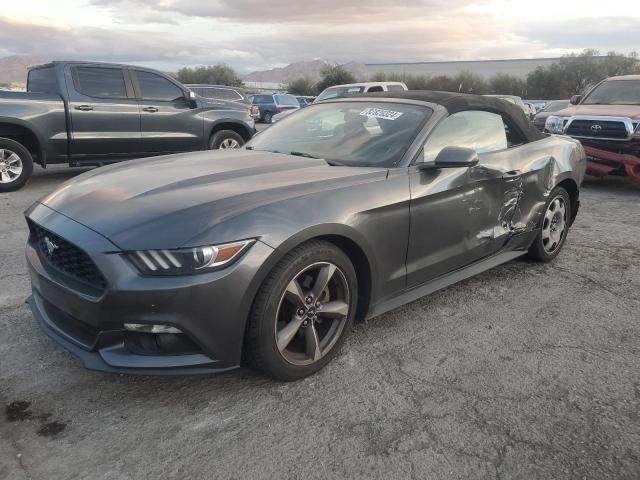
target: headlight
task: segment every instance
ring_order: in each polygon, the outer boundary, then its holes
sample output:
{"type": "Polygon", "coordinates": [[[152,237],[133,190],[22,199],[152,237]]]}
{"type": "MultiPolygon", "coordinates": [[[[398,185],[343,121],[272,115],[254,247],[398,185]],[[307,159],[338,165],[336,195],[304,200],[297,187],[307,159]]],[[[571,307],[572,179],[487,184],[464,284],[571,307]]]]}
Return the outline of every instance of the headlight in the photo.
{"type": "Polygon", "coordinates": [[[220,245],[215,245],[169,250],[145,250],[126,252],[125,255],[143,275],[182,275],[202,273],[217,269],[229,264],[235,260],[256,241],[251,239],[220,245]]]}
{"type": "Polygon", "coordinates": [[[549,116],[546,120],[545,125],[545,129],[549,132],[553,134],[562,134],[563,132],[565,118],[556,116],[549,116]]]}

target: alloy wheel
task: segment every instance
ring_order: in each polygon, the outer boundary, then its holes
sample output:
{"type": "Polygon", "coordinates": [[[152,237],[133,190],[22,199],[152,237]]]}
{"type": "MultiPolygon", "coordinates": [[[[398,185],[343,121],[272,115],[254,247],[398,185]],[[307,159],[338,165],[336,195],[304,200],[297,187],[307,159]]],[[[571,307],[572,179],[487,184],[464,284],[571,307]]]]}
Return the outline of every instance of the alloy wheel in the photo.
{"type": "Polygon", "coordinates": [[[14,181],[22,174],[23,168],[22,160],[20,158],[16,153],[8,149],[0,149],[0,183],[10,183],[14,181]]]}
{"type": "Polygon", "coordinates": [[[550,203],[545,214],[542,231],[542,241],[544,250],[550,254],[556,251],[561,245],[567,230],[567,220],[565,200],[562,196],[556,196],[550,203]]]}
{"type": "Polygon", "coordinates": [[[340,338],[347,323],[350,307],[350,294],[345,274],[340,268],[330,262],[317,262],[303,269],[290,281],[281,297],[275,320],[275,340],[278,351],[286,361],[295,365],[307,365],[315,363],[331,351],[340,338]]]}
{"type": "Polygon", "coordinates": [[[240,144],[236,139],[232,138],[226,138],[220,143],[219,148],[222,149],[236,149],[240,148],[240,144]]]}

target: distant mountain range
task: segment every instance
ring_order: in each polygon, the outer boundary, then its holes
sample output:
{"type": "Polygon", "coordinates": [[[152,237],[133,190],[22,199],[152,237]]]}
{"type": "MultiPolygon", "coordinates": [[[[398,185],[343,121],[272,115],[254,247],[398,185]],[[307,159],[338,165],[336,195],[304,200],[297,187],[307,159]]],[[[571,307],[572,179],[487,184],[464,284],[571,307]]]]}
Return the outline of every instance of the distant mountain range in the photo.
{"type": "Polygon", "coordinates": [[[0,84],[26,84],[27,68],[32,65],[44,63],[46,60],[40,57],[23,55],[15,55],[1,58],[0,59],[0,84]]]}
{"type": "MultiPolygon", "coordinates": [[[[245,81],[279,83],[284,83],[297,78],[305,77],[315,81],[319,80],[321,76],[321,70],[325,67],[335,63],[322,59],[318,59],[310,61],[302,61],[293,63],[287,66],[249,73],[243,77],[245,81]]],[[[345,69],[354,75],[358,80],[362,80],[366,78],[365,68],[364,64],[354,62],[350,62],[342,65],[345,69]]]]}
{"type": "MultiPolygon", "coordinates": [[[[295,78],[306,77],[314,81],[319,80],[322,68],[335,63],[322,59],[296,62],[287,66],[261,71],[257,71],[244,75],[243,79],[247,81],[262,82],[285,83],[295,78]]],[[[44,63],[49,60],[40,57],[24,55],[14,55],[0,58],[0,84],[22,84],[26,83],[27,68],[32,65],[44,63]]],[[[341,65],[347,70],[354,75],[357,79],[362,80],[366,78],[365,67],[362,63],[352,62],[341,65]]]]}

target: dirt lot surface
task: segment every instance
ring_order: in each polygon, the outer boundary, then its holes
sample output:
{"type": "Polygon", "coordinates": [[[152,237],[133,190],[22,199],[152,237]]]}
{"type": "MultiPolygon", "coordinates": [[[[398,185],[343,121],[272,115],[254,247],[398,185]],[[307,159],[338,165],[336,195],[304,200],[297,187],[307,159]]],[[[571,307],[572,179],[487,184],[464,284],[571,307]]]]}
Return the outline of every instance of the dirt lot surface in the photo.
{"type": "Polygon", "coordinates": [[[365,323],[356,324],[340,356],[321,373],[298,383],[280,384],[245,370],[219,376],[165,378],[123,376],[86,371],[75,358],[49,340],[39,330],[24,301],[31,290],[22,259],[27,230],[20,213],[36,199],[80,171],[56,168],[38,171],[30,184],[20,192],[0,195],[0,437],[0,479],[226,479],[230,478],[469,479],[640,479],[640,187],[619,179],[587,181],[582,192],[582,209],[563,252],[554,263],[542,265],[516,260],[365,323]]]}

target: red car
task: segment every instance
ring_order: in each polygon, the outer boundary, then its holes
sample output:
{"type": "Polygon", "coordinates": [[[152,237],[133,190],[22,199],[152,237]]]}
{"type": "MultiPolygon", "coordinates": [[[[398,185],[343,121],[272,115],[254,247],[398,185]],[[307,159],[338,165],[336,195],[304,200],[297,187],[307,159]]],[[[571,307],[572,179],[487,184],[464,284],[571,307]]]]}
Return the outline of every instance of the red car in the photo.
{"type": "Polygon", "coordinates": [[[571,98],[571,106],[547,118],[545,128],[549,133],[564,134],[580,140],[586,151],[588,161],[586,173],[597,176],[613,175],[628,176],[640,181],[640,75],[628,75],[608,78],[599,83],[584,96],[576,95],[571,98]]]}

